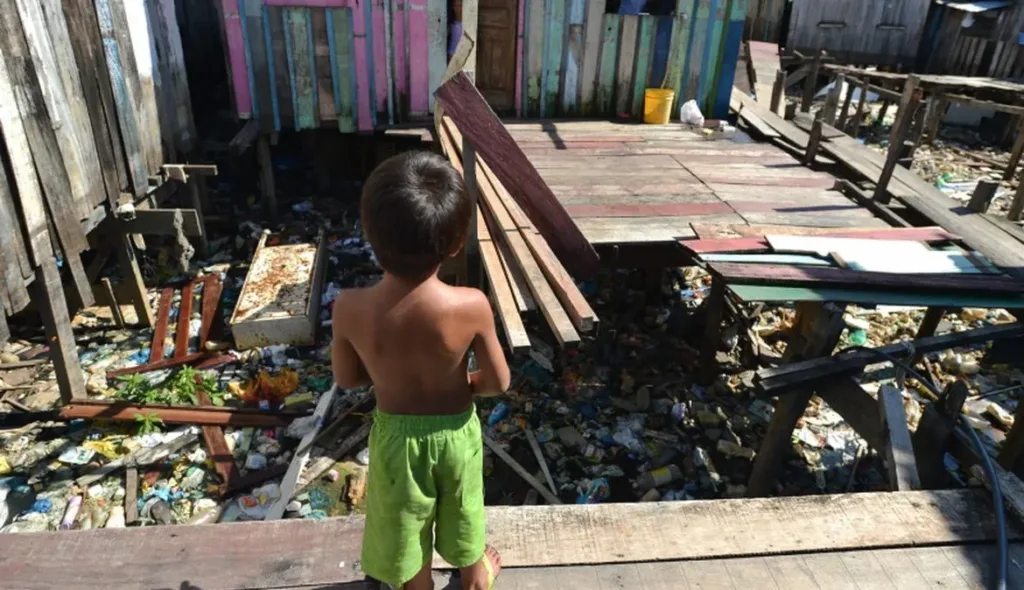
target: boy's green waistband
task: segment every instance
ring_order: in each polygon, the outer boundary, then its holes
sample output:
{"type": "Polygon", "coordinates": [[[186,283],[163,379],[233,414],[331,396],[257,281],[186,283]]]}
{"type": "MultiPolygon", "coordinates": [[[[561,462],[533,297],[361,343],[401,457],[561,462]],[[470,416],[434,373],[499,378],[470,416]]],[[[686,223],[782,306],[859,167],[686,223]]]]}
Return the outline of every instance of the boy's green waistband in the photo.
{"type": "Polygon", "coordinates": [[[391,414],[375,409],[374,413],[374,429],[382,433],[419,437],[447,431],[456,431],[477,420],[475,403],[471,405],[465,412],[459,414],[441,415],[391,414]]]}

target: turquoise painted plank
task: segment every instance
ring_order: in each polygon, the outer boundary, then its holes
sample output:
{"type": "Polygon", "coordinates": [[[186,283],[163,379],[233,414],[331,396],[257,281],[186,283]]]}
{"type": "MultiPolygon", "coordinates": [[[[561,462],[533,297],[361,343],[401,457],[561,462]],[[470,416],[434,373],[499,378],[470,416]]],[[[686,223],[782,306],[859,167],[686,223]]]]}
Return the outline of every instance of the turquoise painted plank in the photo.
{"type": "Polygon", "coordinates": [[[355,132],[357,125],[354,92],[355,73],[353,66],[353,50],[352,11],[349,7],[342,9],[328,9],[326,18],[332,73],[332,84],[339,131],[343,133],[355,132]]]}
{"type": "Polygon", "coordinates": [[[541,108],[541,117],[548,117],[555,116],[558,108],[559,85],[562,79],[562,68],[566,18],[566,0],[547,0],[545,7],[545,18],[546,22],[544,46],[544,75],[541,108]]]}
{"type": "Polygon", "coordinates": [[[880,305],[900,305],[952,307],[1005,308],[1019,308],[1024,306],[1024,297],[1005,296],[963,295],[935,292],[920,292],[906,291],[839,289],[835,288],[819,289],[795,287],[742,285],[729,284],[729,289],[744,302],[790,302],[813,301],[838,301],[852,303],[866,303],[880,305]]]}
{"type": "Polygon", "coordinates": [[[597,116],[611,116],[615,113],[613,101],[614,95],[620,25],[620,16],[616,14],[605,14],[603,18],[604,26],[602,41],[602,49],[599,72],[597,95],[597,116]]]}
{"type": "Polygon", "coordinates": [[[244,6],[246,1],[252,2],[258,0],[238,0],[240,15],[239,19],[241,27],[242,37],[248,83],[251,97],[252,111],[252,119],[259,119],[261,110],[265,111],[269,105],[260,105],[257,93],[250,38],[250,35],[259,34],[255,31],[250,32],[248,29],[244,6]]]}
{"type": "Polygon", "coordinates": [[[723,119],[728,115],[729,99],[734,81],[747,10],[748,0],[731,0],[729,11],[728,28],[723,40],[722,57],[716,83],[717,90],[710,113],[711,117],[715,119],[723,119]]]}
{"type": "MultiPolygon", "coordinates": [[[[365,64],[356,64],[365,67],[369,93],[368,104],[373,126],[375,129],[378,123],[377,110],[375,103],[376,94],[374,52],[374,36],[371,7],[372,0],[363,0],[363,15],[365,42],[365,64]]],[[[431,93],[430,97],[431,111],[433,106],[433,94],[431,93]]],[[[357,14],[353,18],[360,18],[357,14]]],[[[358,6],[357,2],[354,6],[358,6]]]]}
{"type": "Polygon", "coordinates": [[[527,54],[526,83],[526,103],[524,111],[526,117],[531,118],[540,116],[542,99],[542,88],[544,76],[545,38],[545,19],[544,0],[529,0],[526,8],[527,20],[527,41],[526,50],[527,54]]]}
{"type": "Polygon", "coordinates": [[[721,58],[722,36],[728,0],[711,0],[711,18],[708,24],[708,40],[705,46],[705,51],[698,95],[698,104],[704,113],[709,113],[713,104],[714,83],[716,79],[719,62],[721,58]]]}
{"type": "Polygon", "coordinates": [[[657,16],[643,14],[640,18],[640,27],[638,35],[638,41],[635,58],[635,68],[632,104],[632,116],[641,118],[643,114],[644,92],[647,86],[648,73],[651,63],[654,50],[654,35],[657,16]]]}
{"type": "Polygon", "coordinates": [[[564,90],[562,100],[562,110],[564,115],[576,115],[579,109],[578,102],[580,94],[580,74],[583,62],[584,20],[585,0],[570,0],[569,9],[567,49],[565,59],[564,90]]]}
{"type": "Polygon", "coordinates": [[[689,54],[685,63],[686,68],[681,84],[680,103],[697,98],[699,95],[702,66],[704,59],[704,48],[706,44],[711,12],[710,3],[714,0],[695,0],[696,6],[691,22],[689,44],[689,54]]]}
{"type": "Polygon", "coordinates": [[[312,67],[313,56],[312,45],[311,20],[308,8],[289,8],[284,10],[287,61],[289,65],[293,102],[295,110],[295,130],[312,129],[317,126],[315,76],[312,67]]]}

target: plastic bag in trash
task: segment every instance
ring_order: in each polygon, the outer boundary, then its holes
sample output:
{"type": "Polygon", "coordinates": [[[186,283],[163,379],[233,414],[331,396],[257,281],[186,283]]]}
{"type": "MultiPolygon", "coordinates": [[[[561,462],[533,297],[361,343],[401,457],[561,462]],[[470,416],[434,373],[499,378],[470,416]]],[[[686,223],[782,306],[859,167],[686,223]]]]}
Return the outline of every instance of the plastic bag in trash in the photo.
{"type": "Polygon", "coordinates": [[[691,99],[683,104],[680,108],[680,119],[683,123],[700,127],[704,125],[705,119],[695,100],[691,99]]]}

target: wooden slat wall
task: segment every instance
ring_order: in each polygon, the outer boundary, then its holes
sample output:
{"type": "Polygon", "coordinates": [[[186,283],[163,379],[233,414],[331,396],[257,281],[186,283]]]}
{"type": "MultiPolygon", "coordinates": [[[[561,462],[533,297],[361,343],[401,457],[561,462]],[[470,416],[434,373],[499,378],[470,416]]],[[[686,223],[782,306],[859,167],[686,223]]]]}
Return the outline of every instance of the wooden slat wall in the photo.
{"type": "Polygon", "coordinates": [[[898,0],[894,2],[850,2],[846,0],[793,0],[788,29],[787,48],[803,52],[825,50],[839,61],[847,64],[910,65],[914,63],[924,30],[930,0],[898,0]],[[835,27],[821,25],[825,23],[835,23],[835,27]]]}
{"type": "Polygon", "coordinates": [[[780,43],[784,22],[784,13],[787,0],[749,0],[746,15],[743,37],[748,40],[775,43],[780,43]]]}
{"type": "Polygon", "coordinates": [[[29,301],[27,288],[42,267],[55,269],[54,256],[60,256],[70,270],[83,303],[92,304],[91,291],[82,279],[80,253],[88,248],[85,223],[98,209],[117,203],[121,193],[142,196],[149,186],[148,176],[159,174],[162,165],[192,151],[196,139],[174,0],[0,0],[0,225],[0,300],[4,313],[0,315],[0,341],[8,335],[3,317],[23,310],[29,301]]]}
{"type": "MultiPolygon", "coordinates": [[[[221,0],[236,109],[240,118],[259,118],[264,131],[337,127],[341,132],[366,132],[425,118],[433,109],[433,96],[446,62],[447,41],[446,0],[221,0]],[[245,19],[235,18],[236,10],[244,11],[245,19]],[[262,29],[262,39],[253,33],[262,29]]],[[[676,118],[680,100],[697,99],[707,117],[725,117],[748,0],[679,0],[676,16],[606,14],[604,0],[517,0],[516,115],[523,118],[643,116],[643,89],[663,86],[677,89],[676,118]]]]}
{"type": "Polygon", "coordinates": [[[1013,78],[1024,77],[1024,48],[1020,45],[1017,35],[1024,30],[1024,4],[1016,4],[997,14],[998,24],[988,37],[975,37],[970,28],[964,29],[961,24],[966,13],[945,7],[936,7],[938,23],[934,35],[922,43],[922,55],[927,55],[926,70],[930,73],[950,75],[981,76],[1000,78],[1013,78]],[[926,54],[925,44],[930,50],[926,54]]]}

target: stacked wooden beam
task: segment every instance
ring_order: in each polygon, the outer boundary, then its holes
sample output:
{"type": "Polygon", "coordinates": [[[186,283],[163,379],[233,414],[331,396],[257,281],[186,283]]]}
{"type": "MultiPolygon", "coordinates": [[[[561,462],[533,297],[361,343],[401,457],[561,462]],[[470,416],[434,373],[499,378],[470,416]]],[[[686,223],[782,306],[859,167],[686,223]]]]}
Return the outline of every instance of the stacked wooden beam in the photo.
{"type": "MultiPolygon", "coordinates": [[[[599,320],[571,277],[536,228],[489,166],[480,156],[476,156],[476,184],[478,197],[477,234],[481,263],[489,286],[493,304],[502,324],[509,348],[514,352],[530,349],[530,343],[521,314],[539,309],[559,344],[564,347],[579,343],[581,332],[591,331],[599,320]]],[[[463,174],[462,134],[450,118],[444,117],[438,132],[442,149],[457,170],[463,174]]]]}

